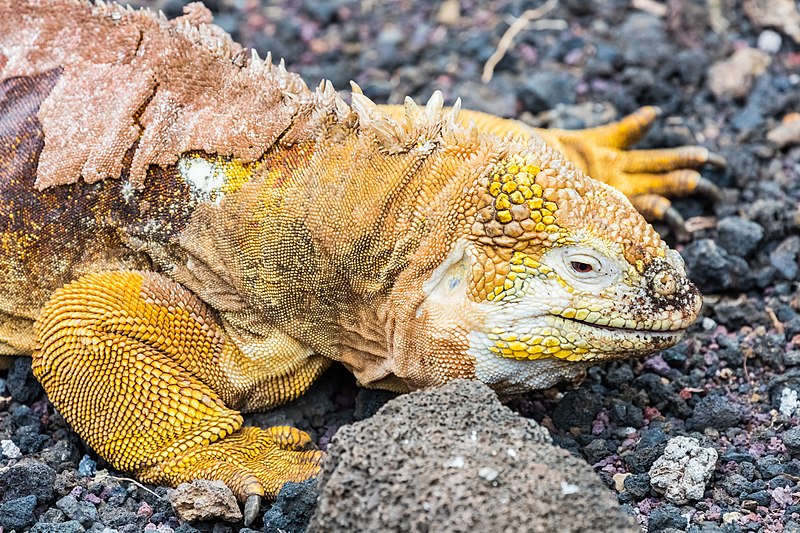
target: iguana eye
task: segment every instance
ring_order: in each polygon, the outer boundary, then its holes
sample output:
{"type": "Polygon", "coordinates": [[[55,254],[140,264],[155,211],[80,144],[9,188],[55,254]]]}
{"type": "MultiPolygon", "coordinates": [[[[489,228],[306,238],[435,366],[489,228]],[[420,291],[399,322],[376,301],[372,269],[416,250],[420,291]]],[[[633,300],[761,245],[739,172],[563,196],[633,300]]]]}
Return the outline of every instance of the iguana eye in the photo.
{"type": "Polygon", "coordinates": [[[593,266],[590,264],[578,261],[571,261],[571,265],[574,271],[584,274],[592,272],[593,266]]]}
{"type": "Polygon", "coordinates": [[[571,286],[576,289],[597,291],[614,283],[621,277],[621,268],[615,260],[595,249],[579,245],[556,247],[547,252],[543,258],[543,263],[552,268],[571,286]]]}

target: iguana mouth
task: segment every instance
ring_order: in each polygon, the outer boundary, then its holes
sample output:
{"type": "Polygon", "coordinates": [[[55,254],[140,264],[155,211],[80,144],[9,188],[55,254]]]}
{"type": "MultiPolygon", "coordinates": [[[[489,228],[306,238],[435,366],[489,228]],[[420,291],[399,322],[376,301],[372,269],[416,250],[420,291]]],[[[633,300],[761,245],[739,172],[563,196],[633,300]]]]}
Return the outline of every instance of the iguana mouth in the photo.
{"type": "Polygon", "coordinates": [[[583,326],[614,332],[622,332],[632,334],[638,334],[659,337],[667,337],[675,335],[682,335],[686,330],[688,326],[683,326],[683,324],[678,324],[678,327],[663,329],[637,328],[626,327],[624,326],[619,327],[611,325],[606,325],[573,318],[569,318],[559,315],[553,315],[564,321],[579,324],[583,326]]]}

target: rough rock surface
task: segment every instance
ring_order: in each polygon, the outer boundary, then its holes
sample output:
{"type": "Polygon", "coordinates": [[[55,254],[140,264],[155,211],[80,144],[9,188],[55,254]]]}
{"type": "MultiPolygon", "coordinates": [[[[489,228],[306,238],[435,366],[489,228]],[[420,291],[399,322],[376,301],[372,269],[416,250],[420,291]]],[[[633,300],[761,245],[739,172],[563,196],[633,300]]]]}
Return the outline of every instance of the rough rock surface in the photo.
{"type": "Polygon", "coordinates": [[[178,517],[183,520],[189,521],[206,520],[218,518],[227,521],[234,522],[242,519],[242,514],[231,490],[222,481],[196,480],[191,483],[185,483],[180,485],[175,489],[168,492],[169,499],[173,509],[178,517]]]}
{"type": "Polygon", "coordinates": [[[717,452],[712,448],[703,447],[696,438],[679,436],[669,440],[662,456],[655,461],[649,471],[651,486],[664,494],[665,498],[671,502],[678,504],[685,504],[692,500],[699,500],[703,497],[706,485],[713,473],[718,456],[717,452]]]}
{"type": "Polygon", "coordinates": [[[489,388],[479,382],[455,381],[441,388],[408,394],[391,401],[370,419],[342,428],[332,440],[319,482],[320,500],[309,531],[557,531],[638,531],[634,520],[622,513],[612,494],[600,481],[587,464],[552,444],[547,431],[530,420],[520,417],[501,404],[489,388]],[[569,509],[570,521],[565,521],[564,509],[569,509]]]}

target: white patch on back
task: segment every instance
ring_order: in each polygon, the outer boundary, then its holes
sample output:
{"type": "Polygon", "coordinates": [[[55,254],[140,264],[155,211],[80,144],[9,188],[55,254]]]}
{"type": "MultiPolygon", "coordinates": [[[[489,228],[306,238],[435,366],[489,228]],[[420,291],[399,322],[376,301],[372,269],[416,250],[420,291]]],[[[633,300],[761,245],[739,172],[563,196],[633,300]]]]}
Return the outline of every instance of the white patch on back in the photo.
{"type": "Polygon", "coordinates": [[[181,175],[189,186],[196,199],[200,201],[212,201],[218,204],[223,195],[221,191],[226,182],[226,176],[223,168],[209,161],[201,156],[190,156],[181,158],[178,163],[178,169],[181,175]]]}

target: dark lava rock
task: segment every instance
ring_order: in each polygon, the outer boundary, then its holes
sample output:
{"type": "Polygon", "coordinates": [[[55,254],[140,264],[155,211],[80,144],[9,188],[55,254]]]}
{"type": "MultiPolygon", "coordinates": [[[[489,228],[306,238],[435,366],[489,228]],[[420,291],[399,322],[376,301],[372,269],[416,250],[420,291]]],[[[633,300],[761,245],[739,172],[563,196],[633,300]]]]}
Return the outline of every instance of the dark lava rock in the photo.
{"type": "Polygon", "coordinates": [[[793,280],[798,279],[798,271],[800,271],[800,267],[798,259],[800,256],[800,236],[793,235],[787,238],[770,254],[770,263],[782,278],[788,280],[793,280]]]}
{"type": "Polygon", "coordinates": [[[78,521],[85,527],[89,527],[97,518],[97,511],[95,507],[91,502],[85,501],[78,501],[73,495],[68,495],[57,501],[56,506],[64,512],[69,519],[78,521]]]}
{"type": "Polygon", "coordinates": [[[653,533],[663,531],[667,529],[676,529],[682,531],[688,526],[686,517],[682,516],[680,509],[671,504],[667,504],[663,506],[655,509],[651,513],[648,520],[648,533],[653,533]]]}
{"type": "Polygon", "coordinates": [[[652,373],[646,373],[641,375],[634,380],[634,384],[646,391],[653,405],[660,410],[662,410],[668,407],[674,410],[679,414],[683,416],[688,416],[691,412],[684,399],[678,395],[676,391],[668,384],[663,382],[659,375],[652,373]]]}
{"type": "MultiPolygon", "coordinates": [[[[752,491],[752,484],[743,476],[739,474],[732,474],[720,481],[720,486],[730,494],[730,495],[738,498],[752,491]]],[[[722,460],[725,460],[724,456],[722,460]]]]}
{"type": "Polygon", "coordinates": [[[493,77],[490,83],[485,84],[474,81],[466,81],[453,91],[461,97],[464,108],[481,111],[504,117],[516,116],[517,110],[516,84],[509,76],[500,74],[493,77]]]}
{"type": "Polygon", "coordinates": [[[743,290],[752,285],[748,277],[749,267],[745,260],[740,257],[732,256],[710,239],[699,239],[686,246],[682,253],[690,279],[696,284],[703,288],[704,292],[717,292],[727,290],[743,290]]]}
{"type": "Polygon", "coordinates": [[[701,431],[707,428],[713,428],[722,431],[737,424],[741,418],[741,411],[739,407],[731,402],[730,399],[716,394],[710,394],[699,401],[694,410],[692,415],[687,421],[687,428],[701,431]]]}
{"type": "Polygon", "coordinates": [[[796,454],[800,452],[800,427],[792,427],[783,433],[781,437],[782,440],[787,449],[796,454]]]}
{"type": "Polygon", "coordinates": [[[525,109],[532,113],[536,113],[553,109],[559,104],[573,105],[576,101],[575,90],[578,81],[569,73],[542,70],[535,72],[529,76],[523,77],[522,82],[519,87],[519,97],[525,109]]]}
{"type": "Polygon", "coordinates": [[[764,233],[763,229],[758,223],[747,220],[740,217],[733,216],[731,217],[726,217],[720,220],[717,227],[718,233],[717,243],[730,254],[733,255],[746,258],[751,254],[763,237],[764,233]]]}
{"type": "MultiPolygon", "coordinates": [[[[767,325],[769,320],[764,310],[757,305],[753,300],[747,299],[739,299],[733,300],[729,298],[724,298],[714,306],[714,318],[720,324],[725,326],[730,329],[738,329],[745,325],[767,325]]],[[[739,346],[737,342],[733,342],[732,348],[735,350],[737,360],[741,361],[741,355],[739,346]]]]}
{"type": "Polygon", "coordinates": [[[640,428],[643,423],[643,413],[642,409],[628,402],[615,401],[609,411],[609,417],[611,421],[621,426],[627,427],[640,428]]]}
{"type": "Polygon", "coordinates": [[[595,464],[612,454],[608,448],[606,440],[600,439],[593,439],[590,443],[583,447],[584,454],[589,464],[595,464]]]}
{"type": "Polygon", "coordinates": [[[77,520],[70,520],[70,521],[59,523],[52,523],[38,522],[30,529],[30,533],[81,533],[85,531],[85,529],[77,520]]]}
{"type": "Polygon", "coordinates": [[[630,365],[626,363],[618,363],[609,367],[606,376],[606,381],[609,386],[613,388],[617,388],[624,384],[630,383],[635,377],[630,365]]]}
{"type": "Polygon", "coordinates": [[[555,408],[552,417],[554,423],[557,427],[562,429],[579,428],[583,431],[588,431],[592,422],[595,418],[603,405],[603,401],[600,396],[585,389],[579,389],[574,391],[570,391],[566,393],[555,408]]]}
{"type": "Polygon", "coordinates": [[[6,501],[24,496],[34,495],[39,503],[46,503],[53,499],[54,495],[53,485],[57,473],[47,465],[32,459],[23,458],[20,462],[0,472],[0,495],[2,495],[2,501],[6,501]]]}
{"type": "Polygon", "coordinates": [[[31,365],[31,359],[27,357],[14,357],[8,373],[7,382],[7,386],[10,393],[18,402],[25,403],[31,402],[39,396],[43,391],[41,386],[32,374],[31,365]]]}
{"type": "Polygon", "coordinates": [[[20,498],[9,500],[0,506],[0,528],[7,530],[20,529],[32,525],[35,521],[34,510],[37,503],[35,496],[31,495],[20,498]]]}
{"type": "Polygon", "coordinates": [[[135,524],[139,518],[137,514],[124,508],[108,505],[106,506],[102,506],[98,514],[99,520],[108,527],[117,528],[129,524],[135,524]]]}
{"type": "Polygon", "coordinates": [[[41,452],[41,456],[47,463],[51,467],[57,472],[61,471],[67,468],[75,469],[79,455],[76,446],[67,440],[59,440],[52,446],[46,448],[41,452]]]}
{"type": "Polygon", "coordinates": [[[650,488],[650,476],[646,473],[639,474],[632,474],[625,478],[624,483],[624,490],[632,499],[637,501],[643,499],[649,494],[650,488]]]}
{"type": "Polygon", "coordinates": [[[531,420],[520,417],[501,404],[494,393],[482,383],[457,380],[440,388],[413,392],[391,401],[370,419],[342,427],[333,439],[319,479],[320,500],[308,531],[465,531],[639,531],[634,520],[621,512],[615,498],[587,464],[551,444],[549,433],[531,420]]]}
{"type": "Polygon", "coordinates": [[[763,506],[769,506],[771,499],[770,493],[765,490],[761,490],[747,495],[745,499],[751,500],[755,501],[758,505],[763,506]]]}
{"type": "Polygon", "coordinates": [[[780,411],[786,397],[791,390],[800,397],[800,369],[794,368],[779,375],[777,375],[769,382],[768,387],[770,402],[772,406],[780,411]]]}
{"type": "Polygon", "coordinates": [[[665,32],[661,21],[655,16],[635,11],[618,29],[618,42],[627,43],[622,53],[626,63],[654,68],[661,66],[673,53],[673,47],[665,32]]]}
{"type": "Polygon", "coordinates": [[[315,510],[318,493],[316,480],[312,479],[301,483],[288,482],[281,489],[274,504],[264,515],[263,519],[265,531],[281,531],[287,533],[304,533],[315,510]]]}
{"type": "Polygon", "coordinates": [[[782,474],[786,471],[786,465],[782,463],[779,457],[770,455],[758,458],[756,461],[756,466],[763,479],[769,479],[782,474]]]}
{"type": "Polygon", "coordinates": [[[384,405],[392,399],[397,397],[397,393],[376,389],[359,389],[355,398],[354,418],[357,420],[363,420],[373,415],[384,405]]]}
{"type": "Polygon", "coordinates": [[[662,429],[657,427],[645,430],[642,430],[640,439],[633,451],[623,455],[623,459],[630,468],[632,472],[639,474],[647,472],[658,457],[662,455],[669,439],[662,429]]]}

